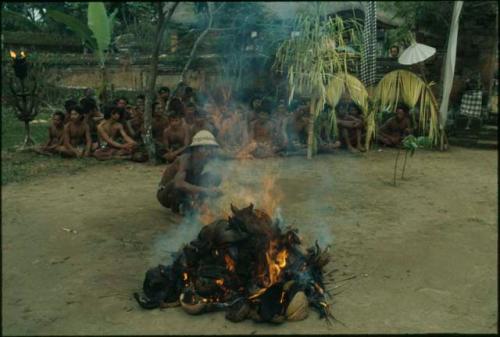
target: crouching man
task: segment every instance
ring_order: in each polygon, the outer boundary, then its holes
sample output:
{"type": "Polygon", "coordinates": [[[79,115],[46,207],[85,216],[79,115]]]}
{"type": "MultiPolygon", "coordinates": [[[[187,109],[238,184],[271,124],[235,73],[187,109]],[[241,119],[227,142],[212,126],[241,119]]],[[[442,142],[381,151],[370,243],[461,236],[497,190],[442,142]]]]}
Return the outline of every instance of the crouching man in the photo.
{"type": "Polygon", "coordinates": [[[202,204],[205,198],[210,197],[218,197],[223,193],[218,187],[221,182],[221,176],[207,172],[203,172],[206,165],[215,155],[215,151],[220,147],[212,133],[206,130],[201,130],[195,134],[191,143],[182,154],[166,167],[159,185],[157,193],[157,197],[159,201],[164,207],[169,208],[174,212],[183,215],[192,210],[198,209],[202,204]]]}

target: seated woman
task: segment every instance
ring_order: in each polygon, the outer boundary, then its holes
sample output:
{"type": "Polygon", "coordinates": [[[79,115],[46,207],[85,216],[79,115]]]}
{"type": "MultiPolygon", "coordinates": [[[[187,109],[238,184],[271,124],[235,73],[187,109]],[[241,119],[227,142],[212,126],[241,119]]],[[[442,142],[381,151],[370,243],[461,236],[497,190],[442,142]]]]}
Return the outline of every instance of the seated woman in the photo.
{"type": "Polygon", "coordinates": [[[69,122],[64,126],[63,135],[63,144],[57,148],[57,151],[64,156],[81,158],[90,156],[92,148],[92,144],[89,126],[88,125],[85,120],[85,116],[83,110],[80,106],[74,106],[71,110],[69,122]]]}
{"type": "Polygon", "coordinates": [[[171,111],[170,113],[168,125],[163,132],[163,143],[165,150],[164,157],[168,163],[173,162],[186,148],[189,144],[190,136],[190,130],[188,125],[183,123],[182,114],[175,111],[171,111]]]}
{"type": "Polygon", "coordinates": [[[412,134],[413,130],[411,129],[411,125],[409,113],[409,108],[403,104],[399,104],[396,109],[396,115],[388,119],[379,129],[377,133],[377,140],[382,144],[386,146],[399,146],[404,138],[408,135],[412,134]]]}
{"type": "Polygon", "coordinates": [[[345,114],[340,114],[337,120],[337,124],[339,127],[339,132],[341,136],[343,146],[347,146],[348,150],[354,153],[358,151],[362,152],[366,151],[362,143],[362,134],[364,129],[364,125],[362,113],[360,107],[353,103],[349,105],[348,110],[345,114]],[[354,142],[355,148],[353,145],[354,142]]]}
{"type": "Polygon", "coordinates": [[[47,143],[41,146],[37,149],[35,151],[40,154],[48,155],[52,155],[58,153],[58,149],[62,144],[63,140],[64,126],[64,114],[60,111],[56,111],[52,116],[52,122],[48,129],[49,137],[47,143]]]}
{"type": "Polygon", "coordinates": [[[94,156],[99,160],[118,159],[130,159],[134,151],[137,147],[137,143],[131,138],[126,133],[123,126],[120,122],[123,117],[125,112],[124,109],[114,106],[109,106],[105,108],[105,121],[98,125],[97,129],[101,146],[94,152],[94,156]],[[120,138],[124,141],[120,142],[119,138],[120,138]]]}
{"type": "Polygon", "coordinates": [[[194,135],[192,142],[183,154],[177,157],[173,163],[168,164],[164,172],[157,191],[157,198],[161,205],[172,210],[175,213],[179,213],[184,214],[194,209],[199,208],[207,197],[219,197],[222,193],[218,187],[221,182],[221,177],[204,171],[205,167],[215,154],[214,150],[219,146],[214,137],[209,131],[203,130],[194,135]]]}

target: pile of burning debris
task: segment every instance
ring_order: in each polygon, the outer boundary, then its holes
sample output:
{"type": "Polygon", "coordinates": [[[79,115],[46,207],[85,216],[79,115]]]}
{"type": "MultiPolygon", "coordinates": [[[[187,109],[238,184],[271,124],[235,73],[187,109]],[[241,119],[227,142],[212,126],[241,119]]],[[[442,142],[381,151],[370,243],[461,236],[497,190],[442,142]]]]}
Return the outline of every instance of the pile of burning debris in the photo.
{"type": "Polygon", "coordinates": [[[180,305],[189,314],[198,314],[218,310],[226,310],[226,318],[234,322],[238,322],[248,318],[261,322],[281,323],[287,320],[301,320],[307,317],[310,305],[317,310],[322,318],[333,318],[327,298],[330,294],[325,290],[324,277],[324,269],[330,260],[328,248],[321,250],[317,243],[307,250],[303,249],[297,230],[288,228],[282,232],[279,221],[274,221],[263,210],[255,209],[251,203],[249,207],[238,209],[231,204],[232,215],[225,219],[217,220],[202,228],[197,238],[174,254],[174,262],[168,266],[160,265],[147,271],[143,286],[144,295],[134,294],[137,301],[145,309],[172,307],[180,305]]]}

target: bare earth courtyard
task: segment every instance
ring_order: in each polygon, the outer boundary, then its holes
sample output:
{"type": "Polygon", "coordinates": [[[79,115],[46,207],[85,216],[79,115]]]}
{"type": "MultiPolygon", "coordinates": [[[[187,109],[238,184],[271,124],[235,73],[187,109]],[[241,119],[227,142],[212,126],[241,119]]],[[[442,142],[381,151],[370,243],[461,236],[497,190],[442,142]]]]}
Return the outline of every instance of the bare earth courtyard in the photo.
{"type": "MultiPolygon", "coordinates": [[[[296,157],[241,162],[238,171],[226,183],[225,200],[230,201],[232,195],[257,186],[256,171],[265,174],[270,168],[279,174],[276,184],[284,196],[279,205],[285,222],[296,225],[309,244],[315,239],[332,244],[337,280],[352,278],[337,284],[333,313],[343,324],[335,323],[331,328],[312,311],[306,320],[278,325],[258,324],[248,320],[241,323],[230,323],[221,312],[190,317],[179,308],[148,311],[139,308],[131,294],[141,288],[145,270],[164,261],[161,241],[176,238],[182,230],[181,218],[162,208],[156,199],[155,190],[164,167],[129,163],[119,165],[90,168],[78,174],[43,178],[2,188],[2,334],[7,335],[129,334],[262,334],[409,333],[436,332],[490,333],[497,332],[497,233],[498,229],[497,152],[457,148],[444,153],[420,151],[412,158],[407,169],[407,180],[399,182],[397,188],[391,185],[395,152],[386,150],[359,155],[340,154],[317,157],[311,161],[296,157]]],[[[182,246],[180,241],[167,248],[173,251],[182,246]]]]}

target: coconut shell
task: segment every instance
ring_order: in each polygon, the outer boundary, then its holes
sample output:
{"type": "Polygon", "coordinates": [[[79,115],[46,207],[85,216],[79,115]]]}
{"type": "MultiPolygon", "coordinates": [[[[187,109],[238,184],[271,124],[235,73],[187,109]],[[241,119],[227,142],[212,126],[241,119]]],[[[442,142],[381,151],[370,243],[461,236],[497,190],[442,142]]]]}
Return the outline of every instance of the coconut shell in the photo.
{"type": "Polygon", "coordinates": [[[195,315],[202,313],[205,308],[206,308],[207,304],[202,302],[195,303],[193,304],[184,302],[184,294],[183,292],[180,296],[179,301],[181,305],[181,306],[188,314],[195,315]]]}
{"type": "Polygon", "coordinates": [[[286,314],[287,319],[291,321],[298,321],[307,318],[309,309],[309,305],[307,297],[303,291],[298,291],[294,296],[287,307],[286,314]]]}

